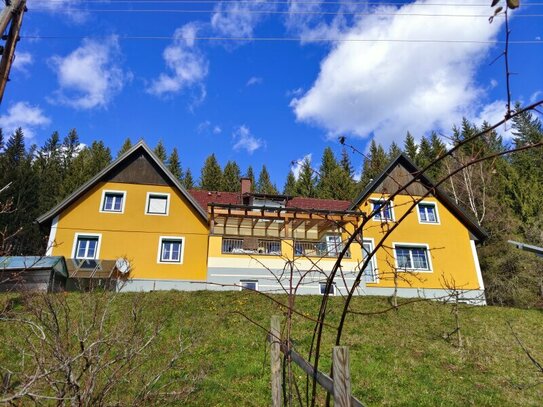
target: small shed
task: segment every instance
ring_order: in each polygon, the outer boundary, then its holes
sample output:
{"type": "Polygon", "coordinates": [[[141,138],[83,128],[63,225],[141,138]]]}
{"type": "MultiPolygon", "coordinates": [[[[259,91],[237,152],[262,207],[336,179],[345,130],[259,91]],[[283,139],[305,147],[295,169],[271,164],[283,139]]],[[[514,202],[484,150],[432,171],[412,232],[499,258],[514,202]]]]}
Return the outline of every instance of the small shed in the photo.
{"type": "Polygon", "coordinates": [[[63,256],[6,256],[0,258],[0,292],[13,291],[32,291],[55,292],[61,291],[65,289],[68,276],[68,271],[66,262],[63,256]]]}

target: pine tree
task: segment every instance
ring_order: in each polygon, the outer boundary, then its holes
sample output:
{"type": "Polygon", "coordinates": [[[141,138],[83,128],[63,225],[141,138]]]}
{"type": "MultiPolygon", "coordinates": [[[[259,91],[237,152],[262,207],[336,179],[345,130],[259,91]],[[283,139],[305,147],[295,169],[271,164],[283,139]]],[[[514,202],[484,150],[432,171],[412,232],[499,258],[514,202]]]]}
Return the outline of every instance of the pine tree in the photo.
{"type": "Polygon", "coordinates": [[[228,161],[224,168],[223,175],[223,184],[221,190],[228,192],[239,192],[241,189],[241,185],[240,181],[241,175],[241,171],[238,165],[235,161],[228,161]]]}
{"type": "Polygon", "coordinates": [[[6,144],[6,148],[3,154],[3,165],[0,185],[5,186],[9,184],[9,188],[4,191],[2,198],[3,202],[11,202],[9,209],[9,216],[0,216],[0,230],[2,230],[2,244],[0,248],[2,255],[29,255],[41,252],[43,246],[40,232],[35,222],[36,217],[40,215],[39,209],[40,201],[40,184],[32,165],[35,157],[34,146],[27,152],[25,146],[24,133],[19,127],[10,137],[6,144]],[[10,234],[9,242],[4,241],[10,234]]]}
{"type": "Polygon", "coordinates": [[[154,152],[159,159],[163,162],[166,163],[167,157],[167,153],[162,141],[163,140],[159,140],[154,150],[154,152]]]}
{"type": "Polygon", "coordinates": [[[373,138],[370,144],[369,151],[363,165],[362,176],[361,175],[360,185],[364,187],[372,180],[378,176],[383,170],[389,162],[388,158],[382,146],[377,144],[373,138]]]}
{"type": "Polygon", "coordinates": [[[350,177],[352,177],[354,172],[348,153],[345,147],[342,148],[341,156],[340,165],[343,169],[349,176],[350,177]]]}
{"type": "Polygon", "coordinates": [[[120,156],[132,148],[132,143],[129,137],[127,137],[124,142],[119,151],[117,155],[118,158],[120,156]]]}
{"type": "MultiPolygon", "coordinates": [[[[542,229],[543,223],[541,213],[541,208],[543,208],[543,154],[540,147],[519,152],[511,156],[511,164],[518,176],[511,188],[521,220],[528,227],[535,224],[536,228],[542,229]]],[[[513,118],[513,129],[512,133],[514,137],[513,142],[515,148],[525,147],[543,141],[543,125],[540,119],[534,116],[531,112],[527,111],[520,114],[513,118]]],[[[519,104],[515,108],[520,109],[519,104]]]]}
{"type": "Polygon", "coordinates": [[[299,177],[296,184],[296,189],[297,195],[305,197],[316,197],[316,182],[311,163],[310,159],[306,157],[303,161],[301,167],[299,177]]]}
{"type": "Polygon", "coordinates": [[[415,162],[419,168],[424,168],[433,161],[436,160],[435,159],[430,141],[424,136],[420,140],[418,152],[415,162]]]}
{"type": "Polygon", "coordinates": [[[193,189],[194,187],[194,182],[192,174],[190,168],[187,168],[183,178],[183,184],[186,189],[193,189]]]}
{"type": "Polygon", "coordinates": [[[275,195],[279,193],[275,185],[271,181],[270,176],[265,165],[263,165],[259,175],[255,190],[258,193],[264,194],[275,195]]]}
{"type": "Polygon", "coordinates": [[[393,141],[390,146],[389,148],[388,155],[389,160],[391,161],[397,158],[402,152],[402,151],[398,145],[393,141]]]}
{"type": "Polygon", "coordinates": [[[222,170],[214,154],[207,157],[201,171],[200,183],[200,187],[205,190],[212,191],[220,191],[223,184],[223,175],[222,170]]]}
{"type": "Polygon", "coordinates": [[[64,157],[63,161],[63,165],[65,172],[71,166],[75,158],[79,153],[81,149],[79,137],[77,132],[75,128],[73,128],[64,139],[62,148],[64,157]]]}
{"type": "Polygon", "coordinates": [[[418,147],[413,136],[412,136],[410,132],[407,132],[404,142],[404,151],[407,156],[412,160],[414,161],[416,160],[418,147]]]}
{"type": "Polygon", "coordinates": [[[249,166],[245,175],[245,178],[249,178],[251,181],[251,191],[252,193],[255,189],[255,179],[254,172],[252,166],[249,166]]]}
{"type": "Polygon", "coordinates": [[[171,154],[170,155],[167,166],[170,171],[175,178],[181,181],[182,181],[182,174],[183,174],[179,159],[177,148],[174,147],[171,154]]]}
{"type": "Polygon", "coordinates": [[[26,158],[26,153],[25,144],[23,130],[19,127],[8,140],[6,146],[5,156],[8,166],[15,167],[19,166],[26,158]]]}
{"type": "Polygon", "coordinates": [[[334,181],[335,186],[333,190],[333,194],[331,197],[332,199],[347,200],[353,200],[355,196],[355,183],[352,177],[341,167],[336,167],[332,172],[331,177],[334,181]]]}
{"type": "Polygon", "coordinates": [[[287,177],[284,188],[283,189],[283,193],[284,195],[295,196],[296,194],[296,179],[292,170],[290,170],[287,177]]]}
{"type": "Polygon", "coordinates": [[[433,131],[430,136],[430,142],[432,150],[432,154],[434,158],[435,159],[443,155],[447,150],[447,148],[445,144],[438,135],[435,131],[433,131]]]}
{"type": "Polygon", "coordinates": [[[98,173],[110,163],[112,158],[110,149],[104,145],[103,141],[93,141],[90,147],[84,147],[74,159],[68,175],[64,181],[63,189],[65,194],[69,194],[98,173]]]}
{"type": "Polygon", "coordinates": [[[336,181],[333,177],[334,172],[339,165],[330,147],[326,147],[324,150],[319,171],[319,177],[317,185],[317,192],[316,190],[317,197],[325,199],[333,199],[338,193],[336,190],[337,186],[336,181]]]}
{"type": "Polygon", "coordinates": [[[59,134],[55,131],[38,152],[34,164],[35,172],[39,180],[38,189],[38,194],[40,197],[38,204],[41,212],[45,212],[58,203],[62,196],[62,183],[64,175],[60,138],[59,134]]]}

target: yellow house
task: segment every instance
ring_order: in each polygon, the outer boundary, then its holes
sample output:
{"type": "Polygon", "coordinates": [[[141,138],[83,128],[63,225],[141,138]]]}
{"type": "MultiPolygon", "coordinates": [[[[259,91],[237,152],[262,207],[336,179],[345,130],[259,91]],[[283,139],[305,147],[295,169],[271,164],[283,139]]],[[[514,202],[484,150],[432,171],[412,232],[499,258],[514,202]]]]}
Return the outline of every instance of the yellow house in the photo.
{"type": "Polygon", "coordinates": [[[46,255],[63,256],[68,259],[68,267],[79,272],[82,277],[93,275],[84,274],[85,268],[94,270],[98,266],[95,260],[115,261],[121,259],[122,268],[129,272],[129,279],[126,288],[149,290],[169,288],[198,289],[186,281],[206,281],[207,273],[208,221],[206,212],[171,174],[144,142],[140,142],[125,153],[55,207],[38,219],[39,224],[50,225],[50,234],[46,255]]]}
{"type": "Polygon", "coordinates": [[[484,289],[474,243],[485,238],[485,232],[464,212],[426,178],[422,177],[403,191],[397,187],[409,181],[418,169],[402,154],[352,202],[251,193],[250,179],[241,179],[241,192],[186,191],[144,142],[140,142],[53,209],[38,219],[40,223],[51,228],[47,254],[65,256],[76,275],[85,276],[81,269],[88,267],[95,273],[106,264],[113,265],[117,259],[128,259],[117,262],[117,267],[129,274],[124,290],[181,289],[249,289],[284,293],[295,291],[300,294],[323,294],[327,280],[346,241],[357,227],[363,229],[345,253],[332,287],[332,294],[344,293],[355,285],[356,294],[385,295],[443,297],[453,288],[459,290],[467,301],[484,303],[484,289]],[[376,247],[376,256],[370,256],[376,247]]]}
{"type": "Polygon", "coordinates": [[[485,303],[484,285],[476,251],[476,242],[486,239],[487,234],[469,214],[462,209],[427,177],[419,174],[420,171],[407,156],[401,154],[376,178],[364,189],[351,205],[349,209],[358,209],[368,214],[363,231],[363,239],[373,242],[382,242],[382,246],[372,260],[378,270],[378,278],[373,281],[367,281],[366,294],[390,295],[395,289],[399,295],[405,297],[426,296],[434,298],[447,297],[453,291],[457,290],[463,299],[475,303],[485,303]]]}

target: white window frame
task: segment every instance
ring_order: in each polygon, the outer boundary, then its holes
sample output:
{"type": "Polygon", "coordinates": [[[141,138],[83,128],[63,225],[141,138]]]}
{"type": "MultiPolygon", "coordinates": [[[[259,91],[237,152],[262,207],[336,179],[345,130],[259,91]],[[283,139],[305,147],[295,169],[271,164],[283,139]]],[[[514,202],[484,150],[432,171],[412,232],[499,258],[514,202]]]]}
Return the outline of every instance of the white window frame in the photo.
{"type": "Polygon", "coordinates": [[[240,291],[245,291],[243,290],[252,291],[259,291],[259,284],[258,280],[244,279],[243,279],[239,281],[239,285],[240,291]],[[253,283],[255,284],[255,288],[254,290],[247,288],[243,285],[245,283],[253,283]]]}
{"type": "MultiPolygon", "coordinates": [[[[381,216],[381,211],[377,212],[372,218],[373,221],[384,222],[395,222],[395,218],[394,207],[393,201],[389,200],[388,203],[390,205],[391,219],[382,219],[381,216]]],[[[374,205],[375,202],[383,201],[387,201],[389,199],[387,198],[370,198],[371,209],[372,213],[375,210],[374,205]]]]}
{"type": "Polygon", "coordinates": [[[103,213],[124,214],[127,193],[126,191],[116,190],[103,190],[101,199],[99,212],[103,213]],[[121,210],[119,211],[109,210],[105,210],[104,207],[105,202],[105,198],[108,193],[119,195],[122,195],[122,201],[121,210]]]}
{"type": "MultiPolygon", "coordinates": [[[[378,284],[379,282],[379,274],[377,266],[376,258],[375,254],[370,260],[370,262],[374,272],[374,280],[371,282],[366,281],[366,284],[378,284]]],[[[370,252],[374,250],[375,246],[374,245],[374,239],[372,238],[364,238],[362,243],[369,243],[370,245],[370,252]]],[[[363,264],[365,260],[364,259],[365,253],[363,245],[361,248],[362,250],[362,264],[363,264]]]]}
{"type": "Polygon", "coordinates": [[[158,192],[148,192],[146,198],[146,202],[144,210],[145,215],[158,216],[168,216],[169,214],[170,202],[170,193],[158,192]],[[150,212],[148,211],[151,197],[153,197],[154,196],[161,197],[165,197],[166,199],[166,212],[164,213],[156,213],[150,212]]]}
{"type": "Polygon", "coordinates": [[[401,272],[405,271],[406,272],[429,273],[433,273],[433,268],[430,248],[428,244],[424,243],[413,243],[397,242],[393,242],[394,257],[395,263],[395,267],[397,271],[401,272]],[[398,247],[422,248],[426,250],[428,263],[428,269],[409,268],[403,268],[399,267],[398,262],[398,257],[396,253],[396,248],[398,247]]]}
{"type": "Polygon", "coordinates": [[[157,264],[163,264],[178,265],[183,264],[184,258],[185,241],[185,237],[181,236],[160,236],[159,239],[157,258],[157,264]],[[162,261],[162,247],[163,241],[177,241],[181,242],[180,258],[179,261],[162,261]]]}
{"type": "MultiPolygon", "coordinates": [[[[325,282],[319,282],[319,294],[323,296],[326,294],[322,292],[322,291],[326,289],[327,281],[323,281],[325,282]]],[[[331,287],[331,291],[329,294],[329,296],[333,296],[337,295],[337,287],[335,282],[333,282],[331,287]]]]}
{"type": "Polygon", "coordinates": [[[438,206],[436,202],[428,201],[422,201],[417,204],[417,206],[416,213],[417,211],[418,220],[420,224],[431,225],[440,225],[440,218],[438,210],[438,206]],[[419,205],[422,205],[433,206],[435,211],[436,222],[432,222],[424,221],[421,218],[419,210],[420,209],[419,205]]]}
{"type": "Polygon", "coordinates": [[[75,233],[72,251],[72,258],[75,259],[99,259],[100,257],[100,251],[102,238],[102,234],[96,233],[75,233]],[[87,257],[81,258],[76,257],[77,253],[78,242],[80,238],[97,238],[98,240],[96,249],[95,253],[95,257],[91,258],[87,257]]]}

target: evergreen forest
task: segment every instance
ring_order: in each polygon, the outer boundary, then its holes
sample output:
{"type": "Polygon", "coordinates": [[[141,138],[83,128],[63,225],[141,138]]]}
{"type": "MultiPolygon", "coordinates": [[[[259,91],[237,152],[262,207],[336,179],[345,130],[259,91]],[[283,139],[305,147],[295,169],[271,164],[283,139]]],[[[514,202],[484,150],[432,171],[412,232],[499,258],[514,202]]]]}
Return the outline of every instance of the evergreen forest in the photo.
{"type": "MultiPolygon", "coordinates": [[[[543,247],[543,151],[539,147],[497,157],[463,169],[440,186],[462,207],[474,217],[490,236],[478,249],[488,300],[490,304],[528,307],[543,307],[543,260],[532,254],[521,252],[506,241],[515,240],[543,247]]],[[[266,166],[255,169],[251,166],[243,170],[234,160],[221,166],[214,153],[207,157],[196,179],[190,169],[181,167],[182,156],[176,147],[169,153],[161,141],[155,147],[154,152],[187,189],[197,188],[206,190],[235,192],[240,190],[240,177],[251,177],[254,192],[331,199],[351,200],[402,151],[420,167],[424,167],[450,147],[487,128],[488,124],[480,126],[465,120],[450,132],[449,139],[434,133],[417,138],[407,132],[401,144],[393,143],[386,149],[373,140],[363,154],[354,146],[345,143],[338,157],[329,146],[324,149],[319,164],[306,159],[297,164],[299,173],[289,172],[282,186],[274,184],[266,166]],[[352,161],[362,162],[361,168],[354,168],[352,161]]],[[[42,146],[27,146],[23,131],[18,128],[13,134],[4,135],[0,128],[0,255],[36,255],[44,252],[49,230],[41,230],[35,219],[46,212],[111,162],[114,157],[109,147],[99,140],[83,147],[75,128],[63,137],[55,131],[42,146]]],[[[543,126],[540,118],[528,111],[513,118],[507,140],[492,131],[474,142],[464,145],[453,155],[432,168],[427,175],[437,182],[473,159],[543,141],[543,126]]],[[[133,144],[128,138],[116,156],[128,150],[133,144]]]]}

